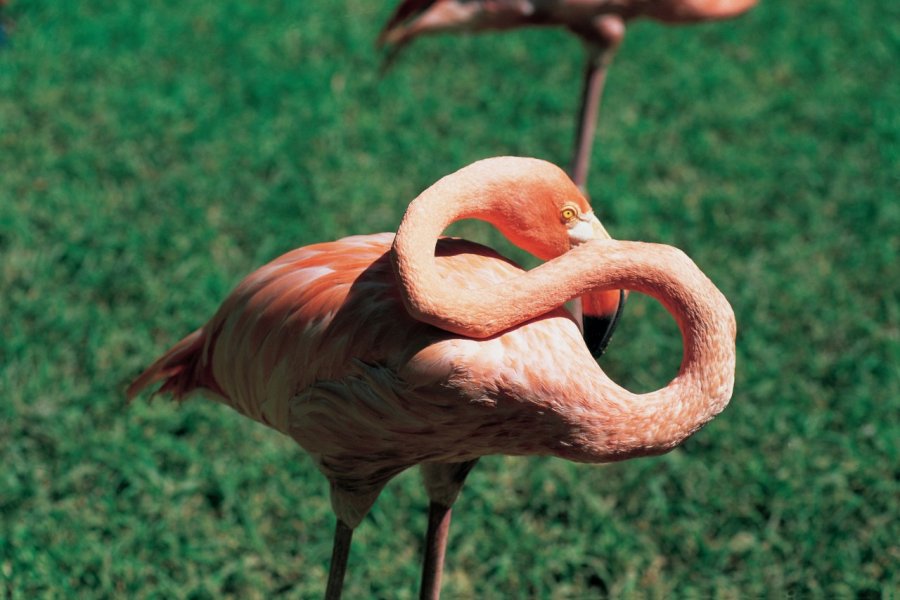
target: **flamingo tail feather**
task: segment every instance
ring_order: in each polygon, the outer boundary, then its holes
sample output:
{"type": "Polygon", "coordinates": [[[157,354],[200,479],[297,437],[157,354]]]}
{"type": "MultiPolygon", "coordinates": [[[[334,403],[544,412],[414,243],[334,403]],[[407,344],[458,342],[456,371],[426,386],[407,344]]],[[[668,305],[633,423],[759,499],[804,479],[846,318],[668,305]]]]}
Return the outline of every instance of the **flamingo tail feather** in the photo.
{"type": "Polygon", "coordinates": [[[135,379],[128,387],[126,393],[129,402],[143,390],[153,384],[163,380],[162,385],[153,393],[151,397],[161,393],[169,393],[177,400],[182,400],[190,393],[200,387],[206,387],[204,380],[204,369],[201,364],[205,342],[204,329],[198,329],[176,344],[135,379]]]}

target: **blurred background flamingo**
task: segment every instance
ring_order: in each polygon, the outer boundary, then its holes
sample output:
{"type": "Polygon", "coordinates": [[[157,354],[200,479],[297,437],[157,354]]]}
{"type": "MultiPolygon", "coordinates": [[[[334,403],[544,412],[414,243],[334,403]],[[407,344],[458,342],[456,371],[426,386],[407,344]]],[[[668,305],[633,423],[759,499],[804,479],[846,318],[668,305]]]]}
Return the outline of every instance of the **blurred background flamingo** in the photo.
{"type": "Polygon", "coordinates": [[[430,187],[411,205],[397,233],[353,237],[294,250],[247,276],[205,326],[183,339],[140,375],[127,391],[130,398],[154,382],[180,399],[199,391],[289,436],[310,453],[331,484],[332,506],[338,518],[326,598],[340,598],[352,533],[390,479],[410,466],[421,464],[430,507],[421,597],[438,598],[451,508],[475,460],[489,454],[552,455],[580,462],[599,463],[668,452],[724,409],[731,396],[734,373],[734,316],[726,299],[684,254],[668,246],[611,240],[566,174],[551,164],[531,159],[500,158],[477,162],[430,187]],[[679,376],[658,392],[636,396],[616,385],[602,372],[583,341],[576,322],[561,304],[581,296],[610,295],[616,305],[622,287],[641,290],[663,301],[681,326],[685,349],[679,376]],[[526,273],[488,248],[462,240],[436,238],[450,222],[478,217],[496,225],[515,243],[550,262],[526,273]]]}
{"type": "Polygon", "coordinates": [[[758,0],[403,0],[384,27],[378,39],[379,45],[393,46],[386,60],[391,61],[402,48],[419,35],[451,31],[502,30],[525,26],[562,26],[579,37],[586,46],[587,56],[570,174],[577,185],[585,191],[598,112],[609,65],[625,35],[626,23],[632,19],[644,17],[667,23],[690,23],[731,18],[743,14],[756,4],[758,0]]]}

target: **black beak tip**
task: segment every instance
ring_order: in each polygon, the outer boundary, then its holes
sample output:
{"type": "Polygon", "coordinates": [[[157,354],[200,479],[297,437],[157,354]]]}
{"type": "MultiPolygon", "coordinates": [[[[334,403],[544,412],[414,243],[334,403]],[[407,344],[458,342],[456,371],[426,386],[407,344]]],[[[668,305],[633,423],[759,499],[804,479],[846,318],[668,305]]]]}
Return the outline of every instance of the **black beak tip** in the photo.
{"type": "Polygon", "coordinates": [[[620,291],[620,296],[618,306],[613,315],[600,317],[588,315],[583,316],[584,334],[584,339],[589,350],[595,358],[601,357],[609,344],[623,310],[626,298],[624,291],[620,291]]]}

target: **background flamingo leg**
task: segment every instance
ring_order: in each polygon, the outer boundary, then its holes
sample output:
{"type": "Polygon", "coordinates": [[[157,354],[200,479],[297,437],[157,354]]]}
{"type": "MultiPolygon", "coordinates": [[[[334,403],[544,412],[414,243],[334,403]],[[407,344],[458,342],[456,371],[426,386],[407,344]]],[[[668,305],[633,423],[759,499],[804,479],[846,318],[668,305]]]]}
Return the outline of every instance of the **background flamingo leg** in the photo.
{"type": "Polygon", "coordinates": [[[589,52],[584,73],[581,100],[578,116],[574,154],[570,170],[572,179],[582,192],[586,193],[586,183],[600,105],[608,69],[624,36],[625,26],[621,17],[614,15],[606,15],[598,19],[594,29],[588,34],[577,32],[587,41],[589,52]]]}

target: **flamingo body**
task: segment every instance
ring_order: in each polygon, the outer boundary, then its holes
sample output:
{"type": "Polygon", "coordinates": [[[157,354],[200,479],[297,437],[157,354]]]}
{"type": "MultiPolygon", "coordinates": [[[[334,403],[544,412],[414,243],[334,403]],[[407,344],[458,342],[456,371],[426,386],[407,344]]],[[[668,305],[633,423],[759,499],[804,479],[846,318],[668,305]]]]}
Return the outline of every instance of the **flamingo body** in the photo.
{"type": "MultiPolygon", "coordinates": [[[[597,368],[571,315],[562,308],[499,336],[478,340],[456,335],[412,319],[404,307],[388,255],[394,234],[377,234],[306,246],[286,254],[244,278],[206,325],[175,346],[130,387],[129,395],[161,377],[168,380],[162,389],[182,399],[199,390],[251,418],[287,434],[313,456],[318,467],[333,484],[339,518],[354,527],[372,494],[377,494],[390,478],[407,467],[425,462],[457,463],[496,453],[519,455],[554,453],[567,445],[564,422],[573,419],[562,400],[572,387],[566,375],[573,367],[586,373],[597,368]],[[509,436],[509,430],[530,431],[529,436],[509,436]]],[[[500,284],[523,271],[488,248],[459,239],[441,239],[437,245],[436,264],[446,285],[461,290],[500,284]]]]}
{"type": "Polygon", "coordinates": [[[731,395],[734,376],[734,315],[726,299],[683,253],[668,246],[611,240],[576,187],[558,168],[542,161],[508,157],[483,160],[440,180],[412,202],[396,234],[357,236],[295,249],[250,274],[234,290],[207,324],[182,340],[142,373],[127,390],[130,398],[155,381],[179,400],[200,392],[292,437],[309,452],[331,484],[331,501],[338,520],[326,598],[339,598],[353,528],[362,520],[384,486],[396,473],[419,463],[431,505],[422,584],[423,598],[437,598],[451,507],[470,469],[480,456],[550,454],[576,461],[598,463],[669,451],[724,409],[731,395]],[[664,303],[683,330],[684,354],[679,375],[662,390],[638,396],[616,385],[602,372],[582,338],[578,321],[561,306],[570,299],[597,306],[611,293],[616,312],[623,288],[652,294],[664,303]],[[551,260],[527,272],[486,247],[462,240],[438,237],[448,224],[462,218],[479,218],[495,224],[515,243],[551,260]]]}

